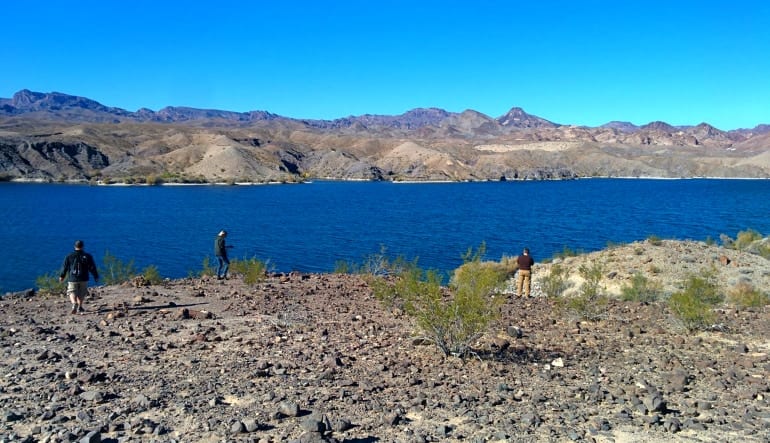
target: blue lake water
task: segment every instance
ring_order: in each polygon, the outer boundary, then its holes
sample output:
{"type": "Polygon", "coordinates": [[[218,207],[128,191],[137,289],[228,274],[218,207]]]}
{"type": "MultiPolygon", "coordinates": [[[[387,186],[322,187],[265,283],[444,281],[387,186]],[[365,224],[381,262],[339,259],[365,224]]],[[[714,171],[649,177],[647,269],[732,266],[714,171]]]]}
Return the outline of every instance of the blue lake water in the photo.
{"type": "Polygon", "coordinates": [[[0,183],[0,209],[4,226],[0,232],[0,293],[33,287],[36,276],[57,270],[76,239],[83,239],[99,265],[106,251],[126,262],[133,260],[138,269],[155,264],[163,277],[182,277],[201,269],[204,257],[213,257],[213,240],[220,229],[228,229],[232,257],[268,260],[274,271],[331,272],[338,261],[359,262],[385,245],[389,255],[418,258],[421,267],[451,270],[460,264],[462,252],[486,242],[488,259],[499,259],[503,254],[516,255],[528,245],[536,260],[552,256],[566,248],[589,251],[603,248],[609,243],[624,243],[651,237],[703,240],[752,228],[766,235],[770,232],[770,180],[708,180],[592,179],[561,181],[422,184],[398,184],[382,182],[319,182],[297,185],[231,186],[181,186],[137,187],[0,183]]]}

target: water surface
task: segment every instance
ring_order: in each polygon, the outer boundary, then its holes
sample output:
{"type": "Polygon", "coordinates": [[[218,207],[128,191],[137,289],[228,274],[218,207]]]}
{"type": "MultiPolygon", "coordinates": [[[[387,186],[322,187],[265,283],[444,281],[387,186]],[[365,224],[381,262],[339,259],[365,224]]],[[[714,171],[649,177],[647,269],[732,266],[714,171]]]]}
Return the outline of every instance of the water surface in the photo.
{"type": "Polygon", "coordinates": [[[516,255],[528,245],[536,260],[551,256],[567,247],[574,250],[598,250],[610,243],[632,242],[654,235],[665,238],[705,240],[751,228],[767,235],[770,230],[770,180],[709,180],[592,179],[564,181],[415,184],[398,184],[383,182],[317,182],[299,185],[228,186],[106,186],[0,183],[0,211],[3,220],[0,259],[0,292],[33,288],[35,277],[58,269],[76,239],[83,239],[99,265],[106,251],[126,262],[132,259],[139,270],[153,263],[164,277],[182,277],[201,269],[204,257],[213,255],[213,240],[220,229],[228,229],[233,257],[267,259],[275,271],[332,272],[337,261],[361,262],[367,255],[379,252],[384,245],[391,256],[417,257],[421,266],[449,271],[460,264],[462,252],[485,242],[489,259],[499,259],[503,254],[516,255]]]}

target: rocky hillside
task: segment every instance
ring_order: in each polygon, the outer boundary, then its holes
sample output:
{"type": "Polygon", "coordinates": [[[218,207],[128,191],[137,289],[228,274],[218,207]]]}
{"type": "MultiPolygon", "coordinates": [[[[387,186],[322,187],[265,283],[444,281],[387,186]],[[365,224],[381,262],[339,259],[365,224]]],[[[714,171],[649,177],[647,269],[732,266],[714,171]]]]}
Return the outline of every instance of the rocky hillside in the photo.
{"type": "Polygon", "coordinates": [[[616,121],[596,128],[557,124],[515,107],[498,119],[470,110],[457,114],[434,108],[415,109],[398,116],[364,115],[325,121],[288,118],[263,111],[237,112],[176,107],[132,112],[103,105],[90,99],[58,93],[40,93],[23,90],[8,99],[0,99],[0,175],[5,179],[123,181],[148,180],[227,182],[296,181],[311,178],[382,180],[491,180],[546,179],[600,176],[663,177],[770,177],[770,126],[724,131],[702,122],[698,126],[675,127],[661,121],[641,126],[616,121]]]}
{"type": "MultiPolygon", "coordinates": [[[[17,294],[0,298],[0,348],[0,409],[2,416],[0,440],[25,442],[102,441],[398,442],[478,441],[499,442],[581,441],[596,442],[764,442],[770,440],[770,312],[767,307],[742,309],[728,303],[718,306],[716,326],[692,335],[680,329],[664,304],[612,301],[604,318],[595,322],[577,321],[559,313],[555,301],[541,295],[526,300],[507,295],[500,322],[475,345],[477,356],[465,361],[444,357],[435,347],[418,338],[413,321],[398,310],[384,308],[358,275],[274,275],[252,287],[237,277],[222,281],[206,278],[169,281],[157,286],[117,286],[92,288],[85,315],[70,315],[66,298],[17,294]]],[[[637,243],[564,260],[561,264],[571,270],[599,259],[607,265],[604,281],[608,289],[627,279],[631,270],[659,269],[655,276],[673,288],[685,273],[713,266],[723,288],[742,280],[766,289],[770,278],[770,261],[751,254],[700,243],[663,241],[637,243]]],[[[549,265],[535,266],[536,282],[547,274],[549,265]]]]}

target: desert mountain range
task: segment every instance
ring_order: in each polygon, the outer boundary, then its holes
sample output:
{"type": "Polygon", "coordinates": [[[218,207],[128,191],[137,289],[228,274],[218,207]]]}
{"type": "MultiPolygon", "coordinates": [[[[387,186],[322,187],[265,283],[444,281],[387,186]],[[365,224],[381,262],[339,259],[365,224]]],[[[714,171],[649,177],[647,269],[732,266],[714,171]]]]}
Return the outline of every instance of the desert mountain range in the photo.
{"type": "Polygon", "coordinates": [[[497,119],[472,110],[455,113],[435,108],[417,108],[397,116],[377,115],[352,116],[333,120],[311,120],[286,117],[263,111],[238,112],[169,106],[158,111],[143,108],[134,112],[106,106],[91,99],[54,92],[44,93],[21,90],[9,99],[0,98],[0,178],[7,180],[133,182],[242,182],[297,181],[316,178],[349,180],[440,181],[554,179],[602,176],[619,177],[743,177],[770,178],[770,125],[724,131],[703,122],[694,126],[675,126],[659,121],[640,126],[625,122],[611,122],[596,128],[555,123],[515,107],[497,119]]]}

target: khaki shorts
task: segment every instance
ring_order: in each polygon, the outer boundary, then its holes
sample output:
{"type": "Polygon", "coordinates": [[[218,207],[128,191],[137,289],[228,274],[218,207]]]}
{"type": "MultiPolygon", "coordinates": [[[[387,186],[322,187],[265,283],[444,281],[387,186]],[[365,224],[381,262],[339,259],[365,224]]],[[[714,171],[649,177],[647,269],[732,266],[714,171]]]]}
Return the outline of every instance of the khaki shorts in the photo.
{"type": "Polygon", "coordinates": [[[68,282],[67,291],[67,295],[70,296],[74,295],[76,297],[81,299],[85,298],[88,294],[88,282],[82,281],[84,282],[68,282]]]}

